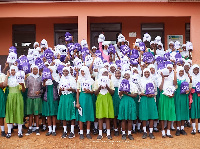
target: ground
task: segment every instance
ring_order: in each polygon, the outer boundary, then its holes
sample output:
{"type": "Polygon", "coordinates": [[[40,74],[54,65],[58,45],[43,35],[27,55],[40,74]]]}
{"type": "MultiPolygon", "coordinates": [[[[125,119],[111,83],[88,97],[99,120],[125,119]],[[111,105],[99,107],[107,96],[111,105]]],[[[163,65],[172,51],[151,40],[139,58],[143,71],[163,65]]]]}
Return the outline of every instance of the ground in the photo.
{"type": "MultiPolygon", "coordinates": [[[[18,138],[17,133],[17,129],[15,129],[13,134],[11,138],[9,139],[1,137],[0,140],[0,149],[8,148],[11,149],[21,148],[19,149],[41,148],[47,149],[54,148],[69,148],[73,149],[78,148],[89,148],[87,149],[96,148],[103,148],[101,149],[107,148],[111,149],[115,148],[140,148],[149,148],[147,149],[156,148],[174,148],[179,149],[188,148],[186,149],[193,148],[200,148],[200,134],[192,135],[190,133],[192,129],[193,128],[186,128],[187,136],[175,136],[175,131],[171,132],[174,137],[175,138],[162,138],[161,136],[161,132],[155,133],[154,134],[156,138],[155,140],[150,140],[149,136],[147,139],[142,139],[142,134],[138,133],[133,135],[135,140],[131,141],[127,139],[127,141],[122,141],[121,139],[121,135],[115,138],[113,134],[112,133],[113,139],[114,140],[109,140],[106,138],[106,134],[104,134],[104,138],[100,141],[97,141],[96,136],[92,135],[92,140],[89,140],[85,138],[84,140],[80,140],[78,135],[76,132],[76,137],[73,139],[67,139],[69,138],[63,139],[61,138],[62,132],[63,131],[62,127],[59,127],[57,131],[57,136],[53,137],[54,136],[48,136],[50,137],[45,136],[45,132],[41,132],[41,136],[36,136],[35,133],[34,133],[29,136],[25,136],[25,134],[23,138],[18,138]]],[[[25,132],[28,130],[24,129],[23,131],[25,132]]],[[[7,132],[7,127],[6,130],[7,132]]]]}

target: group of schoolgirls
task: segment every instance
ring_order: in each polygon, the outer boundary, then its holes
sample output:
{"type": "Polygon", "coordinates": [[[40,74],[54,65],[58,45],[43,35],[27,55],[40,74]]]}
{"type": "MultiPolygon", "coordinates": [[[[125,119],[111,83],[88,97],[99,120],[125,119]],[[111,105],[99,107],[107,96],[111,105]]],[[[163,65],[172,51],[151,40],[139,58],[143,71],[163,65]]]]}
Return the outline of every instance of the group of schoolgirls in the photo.
{"type": "Polygon", "coordinates": [[[101,140],[105,132],[107,139],[112,139],[111,130],[114,129],[114,136],[118,136],[122,133],[122,141],[127,139],[134,140],[132,133],[143,132],[142,139],[149,137],[155,139],[153,132],[158,132],[157,123],[161,124],[161,130],[163,138],[167,137],[172,138],[170,129],[174,129],[174,122],[176,122],[176,135],[186,135],[184,128],[185,123],[189,125],[191,117],[193,130],[190,134],[196,134],[195,120],[198,119],[198,133],[200,133],[200,74],[198,65],[192,65],[191,54],[193,47],[191,41],[181,46],[179,41],[169,43],[169,49],[165,51],[161,42],[161,37],[157,36],[154,41],[151,41],[151,37],[148,33],[144,34],[143,40],[137,39],[133,45],[134,49],[130,49],[129,43],[122,34],[119,35],[117,44],[113,45],[108,45],[105,41],[105,36],[101,33],[98,38],[99,48],[93,47],[89,50],[86,40],[82,40],[81,44],[74,43],[72,35],[68,31],[65,35],[66,45],[58,45],[52,49],[48,46],[47,41],[43,39],[40,45],[36,41],[34,44],[34,49],[29,49],[28,56],[22,55],[17,59],[17,50],[14,46],[10,47],[6,64],[0,76],[1,83],[0,84],[0,114],[1,136],[11,138],[14,123],[18,125],[18,134],[19,138],[23,137],[22,128],[24,121],[24,117],[29,116],[29,127],[26,135],[30,135],[34,132],[40,136],[39,118],[42,118],[42,131],[46,131],[46,124],[48,127],[48,131],[45,136],[56,136],[56,124],[58,119],[63,127],[63,131],[62,138],[75,138],[75,126],[77,125],[80,139],[88,138],[92,139],[90,130],[93,125],[93,133],[98,134],[97,139],[101,140]],[[4,125],[4,117],[7,124],[8,130],[6,135],[4,125]],[[67,133],[67,125],[71,124],[70,133],[67,133]],[[86,124],[86,136],[84,136],[84,127],[86,124]],[[8,68],[7,75],[4,74],[8,68]],[[167,128],[167,133],[164,129],[167,128]],[[146,134],[149,130],[149,135],[146,134]]]}

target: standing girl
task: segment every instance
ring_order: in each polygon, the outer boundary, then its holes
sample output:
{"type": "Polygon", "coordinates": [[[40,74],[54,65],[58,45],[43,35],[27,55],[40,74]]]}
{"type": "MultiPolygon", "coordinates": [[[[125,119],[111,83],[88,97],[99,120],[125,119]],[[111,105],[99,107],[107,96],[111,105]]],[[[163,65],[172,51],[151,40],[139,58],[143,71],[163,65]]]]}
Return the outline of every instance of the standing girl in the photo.
{"type": "Polygon", "coordinates": [[[5,80],[3,84],[4,86],[8,86],[9,88],[9,92],[7,97],[6,106],[6,121],[8,128],[8,134],[5,136],[8,138],[12,137],[11,136],[11,130],[13,122],[18,124],[18,137],[21,138],[23,137],[22,132],[22,128],[24,113],[24,105],[23,98],[21,93],[21,89],[24,93],[25,90],[24,83],[17,83],[16,76],[17,75],[15,75],[18,70],[18,67],[13,65],[10,67],[10,71],[7,72],[7,75],[5,80]]]}
{"type": "Polygon", "coordinates": [[[64,129],[63,133],[62,138],[66,138],[67,136],[67,121],[71,121],[71,131],[69,135],[69,138],[73,138],[75,137],[74,133],[75,117],[76,119],[75,110],[75,98],[74,94],[76,91],[76,82],[74,78],[73,76],[72,78],[70,71],[70,67],[64,67],[63,70],[63,74],[60,80],[59,85],[60,102],[59,103],[57,119],[59,120],[63,120],[63,127],[64,129]]]}
{"type": "Polygon", "coordinates": [[[112,98],[111,94],[112,96],[114,93],[114,87],[112,82],[109,78],[108,74],[108,70],[106,68],[102,68],[100,71],[99,75],[99,79],[95,81],[94,87],[95,95],[97,96],[96,105],[96,118],[100,119],[99,120],[99,134],[97,138],[99,140],[100,140],[104,137],[102,136],[103,118],[107,119],[106,120],[107,136],[108,139],[112,139],[112,137],[110,133],[110,118],[114,118],[114,111],[112,98]]]}
{"type": "Polygon", "coordinates": [[[153,134],[153,123],[155,119],[158,119],[158,113],[156,103],[155,101],[157,92],[157,88],[154,81],[151,76],[150,73],[151,75],[150,69],[146,68],[143,71],[143,76],[140,83],[141,92],[140,95],[141,97],[139,105],[139,119],[142,120],[143,128],[144,133],[143,134],[142,138],[144,139],[147,138],[146,124],[146,120],[147,122],[149,119],[150,125],[150,131],[149,135],[150,139],[155,139],[154,135],[153,134]]]}
{"type": "Polygon", "coordinates": [[[119,112],[118,119],[121,120],[122,120],[122,140],[126,140],[126,136],[125,131],[126,121],[128,121],[128,138],[131,140],[133,140],[133,137],[131,133],[132,127],[132,121],[137,119],[136,114],[136,105],[134,99],[137,95],[138,92],[137,87],[135,84],[133,84],[130,78],[131,72],[129,71],[125,71],[123,75],[124,79],[128,80],[128,81],[130,85],[130,92],[123,91],[119,91],[119,96],[122,96],[119,107],[119,112]]]}
{"type": "Polygon", "coordinates": [[[91,122],[93,122],[95,117],[94,116],[93,98],[92,96],[93,94],[92,87],[94,82],[92,78],[91,77],[89,70],[87,66],[84,66],[80,69],[80,73],[77,82],[77,102],[76,107],[82,112],[80,113],[78,112],[76,113],[77,117],[77,121],[79,121],[80,135],[80,139],[84,139],[83,130],[83,123],[87,122],[87,132],[86,136],[88,139],[92,139],[91,135],[90,134],[90,128],[91,122]]]}

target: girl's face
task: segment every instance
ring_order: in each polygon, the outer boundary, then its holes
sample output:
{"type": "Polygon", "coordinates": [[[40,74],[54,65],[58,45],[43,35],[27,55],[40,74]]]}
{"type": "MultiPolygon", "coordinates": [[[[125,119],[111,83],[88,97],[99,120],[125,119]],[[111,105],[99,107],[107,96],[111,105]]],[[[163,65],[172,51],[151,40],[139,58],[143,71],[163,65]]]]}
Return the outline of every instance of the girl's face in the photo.
{"type": "Polygon", "coordinates": [[[183,65],[179,62],[178,61],[177,66],[181,66],[183,65]]]}
{"type": "Polygon", "coordinates": [[[193,72],[196,76],[199,72],[199,67],[198,69],[197,67],[193,69],[193,72]]]}
{"type": "Polygon", "coordinates": [[[152,44],[150,45],[151,49],[154,49],[155,45],[156,44],[152,44]]]}
{"type": "Polygon", "coordinates": [[[135,73],[138,74],[138,70],[134,69],[133,72],[134,75],[135,73]]]}
{"type": "Polygon", "coordinates": [[[188,65],[185,65],[184,68],[185,72],[188,73],[190,68],[188,65]]]}
{"type": "Polygon", "coordinates": [[[184,70],[180,70],[179,72],[179,76],[182,77],[184,74],[184,70]]]}
{"type": "Polygon", "coordinates": [[[150,72],[149,71],[146,71],[145,70],[144,75],[147,79],[150,75],[150,72]]]}
{"type": "Polygon", "coordinates": [[[115,77],[118,79],[120,79],[121,75],[121,73],[118,69],[115,73],[115,77]]]}
{"type": "Polygon", "coordinates": [[[64,76],[68,76],[69,72],[69,71],[65,69],[64,71],[63,69],[63,74],[64,76]]]}
{"type": "Polygon", "coordinates": [[[35,76],[38,72],[38,68],[34,67],[33,69],[33,73],[35,76]]]}
{"type": "Polygon", "coordinates": [[[169,71],[170,74],[172,72],[172,68],[171,67],[167,67],[167,68],[169,71]]]}
{"type": "Polygon", "coordinates": [[[104,72],[103,72],[102,76],[108,76],[108,72],[106,71],[104,72]]]}
{"type": "Polygon", "coordinates": [[[114,73],[116,69],[113,65],[112,67],[111,65],[110,70],[113,74],[114,73]]]}
{"type": "Polygon", "coordinates": [[[172,49],[174,48],[174,46],[171,42],[171,44],[169,44],[169,48],[172,49]]]}
{"type": "Polygon", "coordinates": [[[107,65],[105,65],[104,68],[106,68],[108,71],[109,66],[107,65]]]}
{"type": "Polygon", "coordinates": [[[150,68],[151,74],[155,74],[155,69],[154,68],[150,68]]]}
{"type": "Polygon", "coordinates": [[[11,69],[11,75],[14,76],[16,72],[15,73],[15,69],[11,69]]]}
{"type": "Polygon", "coordinates": [[[85,74],[84,70],[81,70],[81,75],[84,76],[85,76],[85,74]]]}
{"type": "Polygon", "coordinates": [[[162,48],[162,47],[163,46],[159,45],[157,46],[160,51],[162,48]]]}
{"type": "Polygon", "coordinates": [[[183,51],[186,51],[186,47],[184,47],[186,46],[182,47],[183,51]]]}
{"type": "Polygon", "coordinates": [[[129,73],[125,73],[124,76],[124,77],[127,81],[128,79],[129,81],[130,75],[129,73]]]}

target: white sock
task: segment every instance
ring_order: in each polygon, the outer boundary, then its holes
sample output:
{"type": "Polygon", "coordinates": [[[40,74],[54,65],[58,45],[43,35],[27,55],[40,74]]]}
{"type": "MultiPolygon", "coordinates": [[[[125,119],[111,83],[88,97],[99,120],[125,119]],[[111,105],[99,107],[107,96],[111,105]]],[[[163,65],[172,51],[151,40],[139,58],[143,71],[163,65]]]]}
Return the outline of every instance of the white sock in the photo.
{"type": "Polygon", "coordinates": [[[64,130],[64,132],[68,133],[67,132],[67,126],[63,126],[64,130]]]}
{"type": "Polygon", "coordinates": [[[117,129],[114,129],[114,131],[118,131],[118,127],[117,129]]]}
{"type": "Polygon", "coordinates": [[[35,122],[33,126],[36,127],[36,123],[35,122]]]}
{"type": "Polygon", "coordinates": [[[181,130],[184,130],[184,126],[181,126],[181,130]]]}
{"type": "Polygon", "coordinates": [[[53,132],[55,132],[56,126],[57,125],[53,125],[53,132]]]}
{"type": "Polygon", "coordinates": [[[107,129],[107,136],[110,135],[110,129],[107,129]]]}
{"type": "Polygon", "coordinates": [[[1,131],[5,131],[5,130],[4,126],[1,126],[1,131]]]}
{"type": "Polygon", "coordinates": [[[165,134],[165,130],[162,130],[162,134],[164,137],[165,134]]]}
{"type": "Polygon", "coordinates": [[[90,129],[87,129],[87,134],[90,134],[90,129]]]}
{"type": "Polygon", "coordinates": [[[200,130],[200,123],[198,123],[198,130],[200,130]]]}
{"type": "Polygon", "coordinates": [[[52,126],[48,126],[49,130],[49,132],[52,132],[52,126]]]}
{"type": "Polygon", "coordinates": [[[106,123],[103,123],[103,129],[106,129],[106,123]]]}
{"type": "Polygon", "coordinates": [[[99,135],[102,136],[102,130],[99,130],[99,135]]]}
{"type": "Polygon", "coordinates": [[[139,131],[141,124],[141,123],[138,123],[137,128],[139,131]]]}
{"type": "Polygon", "coordinates": [[[32,129],[32,126],[29,126],[29,129],[32,129]]]}
{"type": "Polygon", "coordinates": [[[177,127],[177,130],[180,130],[180,127],[177,127]]]}
{"type": "Polygon", "coordinates": [[[125,134],[125,131],[122,131],[122,134],[125,134]]]}
{"type": "Polygon", "coordinates": [[[149,129],[151,134],[153,132],[153,128],[152,128],[149,129]]]}
{"type": "Polygon", "coordinates": [[[98,129],[98,122],[94,122],[94,125],[95,129],[98,129]]]}
{"type": "Polygon", "coordinates": [[[80,130],[80,134],[83,134],[83,130],[80,130]]]}
{"type": "Polygon", "coordinates": [[[171,130],[167,129],[167,135],[170,135],[170,131],[171,130]]]}
{"type": "Polygon", "coordinates": [[[174,126],[174,121],[172,121],[171,124],[171,129],[175,129],[174,126]]]}
{"type": "Polygon", "coordinates": [[[135,129],[136,124],[132,124],[133,128],[134,131],[135,129]]]}
{"type": "Polygon", "coordinates": [[[157,121],[154,121],[154,128],[157,128],[157,121]]]}
{"type": "Polygon", "coordinates": [[[71,125],[71,131],[74,135],[74,125],[71,125]]]}
{"type": "Polygon", "coordinates": [[[187,121],[190,123],[190,120],[187,121]]]}
{"type": "Polygon", "coordinates": [[[22,134],[22,125],[24,124],[18,124],[18,134],[22,134]]]}
{"type": "Polygon", "coordinates": [[[13,125],[11,124],[7,124],[8,129],[8,133],[12,134],[11,133],[11,130],[13,125]]]}
{"type": "Polygon", "coordinates": [[[192,123],[193,130],[197,130],[196,129],[195,123],[192,123]]]}
{"type": "Polygon", "coordinates": [[[128,131],[128,135],[132,134],[131,133],[131,131],[128,131]]]}
{"type": "Polygon", "coordinates": [[[39,127],[36,127],[36,129],[39,129],[39,127]]]}
{"type": "Polygon", "coordinates": [[[146,132],[146,127],[147,126],[143,127],[143,131],[146,132]]]}

